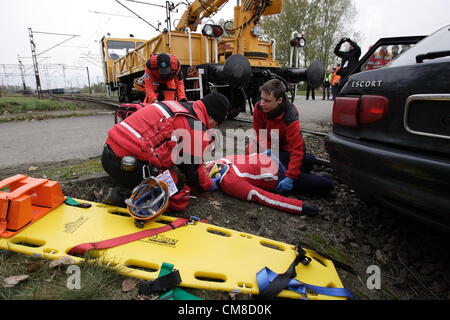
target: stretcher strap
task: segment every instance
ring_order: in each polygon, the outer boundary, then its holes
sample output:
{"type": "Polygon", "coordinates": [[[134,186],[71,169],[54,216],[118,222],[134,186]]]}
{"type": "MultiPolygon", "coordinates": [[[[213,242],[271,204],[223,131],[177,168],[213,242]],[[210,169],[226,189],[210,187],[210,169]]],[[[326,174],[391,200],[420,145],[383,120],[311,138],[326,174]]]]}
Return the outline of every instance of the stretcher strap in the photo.
{"type": "Polygon", "coordinates": [[[179,218],[174,221],[162,227],[151,229],[149,229],[126,235],[118,237],[97,242],[93,242],[81,244],[74,247],[69,250],[68,254],[83,254],[90,250],[101,250],[110,248],[118,246],[144,238],[152,236],[186,225],[191,220],[184,218],[179,218]]]}
{"type": "Polygon", "coordinates": [[[178,270],[174,270],[174,265],[169,263],[163,262],[159,273],[158,278],[152,281],[145,281],[140,283],[139,290],[139,294],[149,294],[160,293],[159,300],[203,300],[195,295],[193,295],[178,287],[175,287],[181,282],[181,278],[179,274],[178,270]]]}
{"type": "Polygon", "coordinates": [[[161,276],[154,280],[141,282],[139,286],[139,295],[143,294],[147,295],[154,294],[162,294],[166,292],[175,288],[181,282],[181,278],[178,269],[171,272],[161,276]]]}
{"type": "MultiPolygon", "coordinates": [[[[350,299],[354,299],[353,295],[348,289],[342,288],[334,288],[317,286],[305,283],[292,278],[287,281],[287,285],[282,289],[293,291],[298,293],[307,298],[307,289],[317,294],[338,297],[346,297],[350,299]]],[[[271,290],[271,287],[276,286],[277,279],[282,279],[286,282],[286,273],[280,275],[265,267],[256,274],[257,281],[260,293],[265,293],[271,290]]]]}

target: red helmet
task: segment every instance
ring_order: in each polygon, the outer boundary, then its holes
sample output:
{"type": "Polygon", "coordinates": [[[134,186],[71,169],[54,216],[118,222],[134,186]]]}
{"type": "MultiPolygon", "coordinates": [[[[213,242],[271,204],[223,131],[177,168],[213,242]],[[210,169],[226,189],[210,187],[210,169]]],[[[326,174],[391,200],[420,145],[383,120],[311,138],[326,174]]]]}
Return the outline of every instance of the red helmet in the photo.
{"type": "Polygon", "coordinates": [[[164,53],[157,54],[152,54],[148,60],[146,64],[146,69],[152,76],[155,80],[164,81],[170,80],[174,78],[180,72],[181,68],[180,63],[176,57],[172,55],[164,53]]]}

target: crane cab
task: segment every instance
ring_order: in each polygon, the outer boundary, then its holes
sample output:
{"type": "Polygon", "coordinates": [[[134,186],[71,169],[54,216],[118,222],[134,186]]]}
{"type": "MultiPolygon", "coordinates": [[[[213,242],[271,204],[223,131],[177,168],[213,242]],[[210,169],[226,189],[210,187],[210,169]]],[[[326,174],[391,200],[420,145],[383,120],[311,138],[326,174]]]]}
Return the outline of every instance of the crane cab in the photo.
{"type": "Polygon", "coordinates": [[[101,52],[103,71],[104,79],[110,94],[113,91],[117,90],[117,79],[115,78],[114,61],[118,60],[139,47],[144,44],[147,40],[132,38],[117,38],[103,37],[101,40],[101,52]]]}

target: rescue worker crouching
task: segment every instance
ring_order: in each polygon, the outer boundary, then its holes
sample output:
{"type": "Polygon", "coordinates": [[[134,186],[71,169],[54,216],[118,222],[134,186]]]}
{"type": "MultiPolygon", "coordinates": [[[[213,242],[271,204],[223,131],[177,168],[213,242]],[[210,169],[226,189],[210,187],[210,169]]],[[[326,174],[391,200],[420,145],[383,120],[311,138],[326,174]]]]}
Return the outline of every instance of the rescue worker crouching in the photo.
{"type": "Polygon", "coordinates": [[[312,154],[306,153],[304,142],[301,132],[299,113],[295,105],[290,102],[286,96],[286,88],[282,82],[277,79],[267,81],[260,89],[261,95],[261,100],[256,103],[254,107],[253,120],[253,126],[256,136],[256,143],[250,143],[246,151],[246,154],[254,153],[258,149],[261,153],[265,150],[270,152],[272,141],[271,137],[273,132],[278,136],[279,148],[279,160],[286,168],[285,176],[279,182],[274,192],[280,193],[294,191],[299,194],[318,195],[327,195],[334,188],[331,180],[325,177],[311,173],[312,168],[318,161],[312,154]]]}
{"type": "Polygon", "coordinates": [[[180,63],[175,56],[164,53],[157,54],[152,54],[150,58],[147,61],[145,67],[144,81],[146,96],[144,103],[152,103],[158,101],[183,101],[187,102],[182,72],[180,63]]]}
{"type": "MultiPolygon", "coordinates": [[[[203,165],[203,154],[212,142],[206,130],[215,128],[226,119],[229,108],[229,101],[225,96],[219,93],[212,93],[192,103],[171,101],[158,102],[147,105],[111,128],[108,133],[101,159],[104,170],[118,183],[129,188],[137,186],[143,179],[142,169],[144,165],[163,170],[168,169],[176,165],[186,177],[189,187],[205,191],[213,191],[217,189],[217,184],[208,175],[203,165]],[[183,142],[182,156],[178,160],[172,158],[172,152],[180,141],[176,141],[178,129],[189,134],[181,138],[191,140],[183,142]],[[136,158],[137,162],[133,171],[126,171],[122,169],[123,160],[127,160],[127,155],[136,158]],[[182,163],[173,162],[182,159],[182,163]],[[184,148],[184,143],[191,147],[184,148]],[[185,154],[187,149],[190,154],[185,154]]],[[[109,201],[108,196],[103,201],[104,203],[113,204],[118,201],[109,201]]],[[[123,196],[118,196],[119,199],[124,200],[123,196]]],[[[112,193],[116,194],[120,191],[116,190],[112,193]]],[[[117,198],[113,194],[112,198],[117,198]]]]}

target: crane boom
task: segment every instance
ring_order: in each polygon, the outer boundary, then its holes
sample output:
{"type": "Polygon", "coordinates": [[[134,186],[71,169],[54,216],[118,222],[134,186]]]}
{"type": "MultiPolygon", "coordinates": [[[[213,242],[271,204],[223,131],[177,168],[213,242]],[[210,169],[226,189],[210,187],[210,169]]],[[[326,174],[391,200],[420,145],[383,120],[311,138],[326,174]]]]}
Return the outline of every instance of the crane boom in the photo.
{"type": "Polygon", "coordinates": [[[215,14],[228,0],[197,0],[190,4],[182,16],[178,24],[175,29],[178,31],[181,31],[188,27],[191,31],[195,31],[197,27],[199,22],[202,18],[206,18],[211,16],[215,14]]]}

